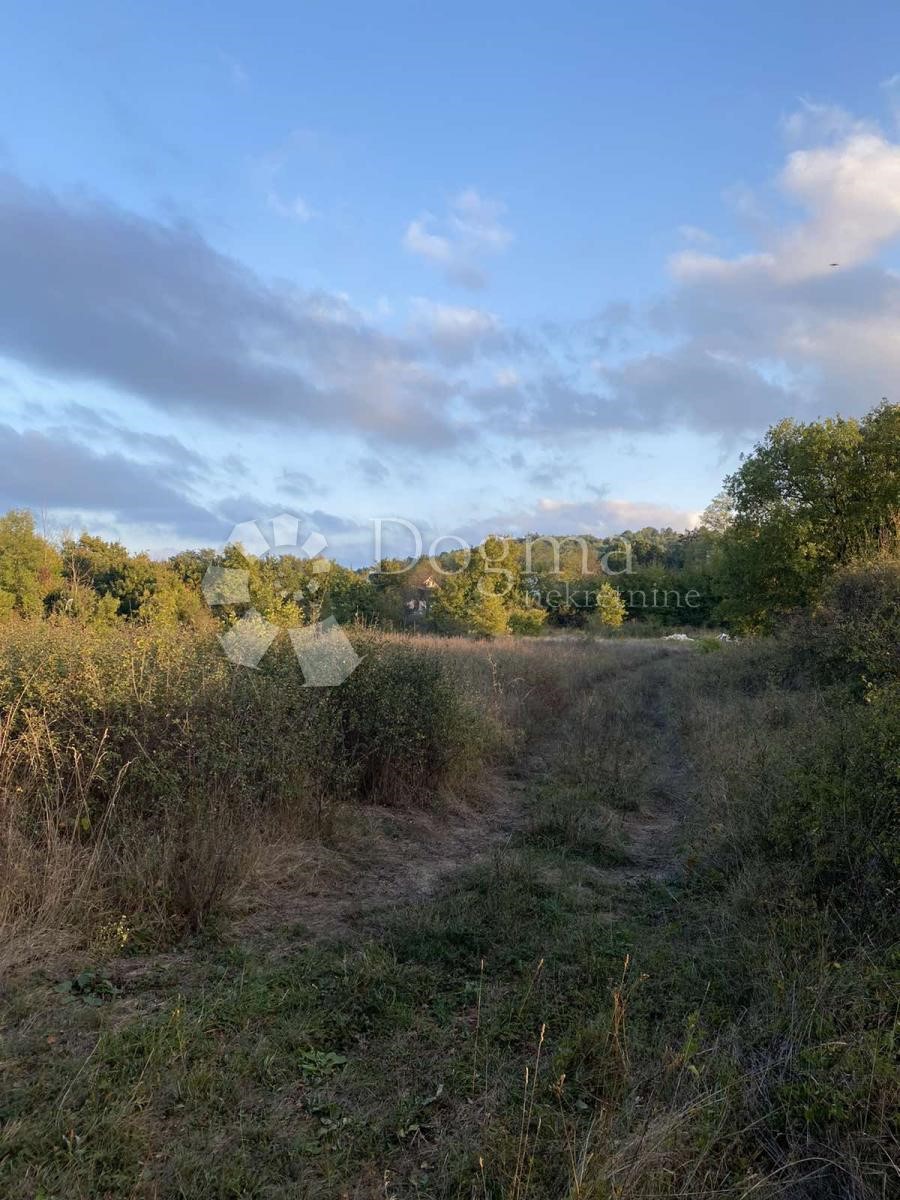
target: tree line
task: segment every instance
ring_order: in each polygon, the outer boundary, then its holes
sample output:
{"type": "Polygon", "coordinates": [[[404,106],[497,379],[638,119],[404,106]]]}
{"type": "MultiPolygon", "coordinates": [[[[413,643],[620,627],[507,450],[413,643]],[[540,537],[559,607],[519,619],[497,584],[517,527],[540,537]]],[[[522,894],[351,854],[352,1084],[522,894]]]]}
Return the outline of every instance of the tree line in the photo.
{"type": "Polygon", "coordinates": [[[547,626],[614,628],[626,622],[660,626],[725,626],[746,632],[768,632],[791,613],[811,607],[837,566],[897,548],[900,523],[900,405],[883,402],[861,419],[837,418],[805,423],[787,419],[773,426],[723,485],[694,530],[646,528],[609,537],[490,537],[472,551],[456,550],[434,560],[384,560],[369,569],[353,570],[329,561],[281,554],[258,559],[239,546],[182,551],[162,562],[87,533],[53,540],[40,534],[30,511],[16,508],[0,518],[0,621],[39,617],[97,622],[135,621],[163,624],[235,621],[248,605],[207,605],[202,582],[212,566],[246,571],[251,606],[271,622],[285,626],[315,622],[327,616],[392,627],[413,626],[449,633],[537,633],[547,626]]]}

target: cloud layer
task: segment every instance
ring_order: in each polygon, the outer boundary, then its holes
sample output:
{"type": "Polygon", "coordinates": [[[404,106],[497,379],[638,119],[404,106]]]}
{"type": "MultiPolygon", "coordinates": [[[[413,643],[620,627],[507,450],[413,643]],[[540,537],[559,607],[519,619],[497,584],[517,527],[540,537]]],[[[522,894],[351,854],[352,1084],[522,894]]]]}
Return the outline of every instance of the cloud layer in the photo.
{"type": "Polygon", "coordinates": [[[79,380],[101,381],[171,412],[192,413],[232,427],[261,420],[303,427],[353,428],[400,442],[424,445],[453,438],[444,413],[449,384],[413,358],[411,347],[370,327],[342,298],[269,285],[236,261],[216,252],[198,233],[184,226],[169,226],[92,201],[67,202],[5,174],[0,181],[0,351],[31,366],[79,380]]]}
{"type": "MultiPolygon", "coordinates": [[[[746,240],[734,244],[691,225],[680,229],[686,246],[667,262],[668,284],[654,301],[638,308],[621,299],[578,321],[517,327],[488,306],[407,297],[409,320],[382,325],[338,294],[305,291],[264,278],[213,247],[195,228],[142,216],[86,196],[60,196],[0,173],[0,355],[80,390],[93,383],[176,417],[186,416],[226,434],[273,428],[288,438],[311,430],[332,432],[366,485],[385,489],[399,478],[398,460],[422,466],[435,451],[465,462],[502,442],[497,461],[511,462],[526,447],[562,448],[621,430],[633,435],[688,431],[741,443],[780,417],[860,412],[889,395],[900,372],[900,276],[885,258],[900,241],[900,145],[875,125],[827,105],[806,104],[783,123],[789,147],[768,192],[732,191],[731,198],[746,240]]],[[[133,434],[73,404],[29,432],[0,425],[0,503],[99,512],[208,538],[227,509],[192,490],[203,460],[167,435],[133,434]]],[[[485,264],[513,245],[504,206],[471,188],[456,194],[441,217],[424,212],[405,229],[404,248],[457,285],[486,287],[485,264]]],[[[560,532],[687,520],[685,512],[619,501],[525,500],[520,507],[471,524],[470,531],[538,528],[560,532]]],[[[318,467],[273,470],[272,488],[313,504],[318,467]]]]}
{"type": "Polygon", "coordinates": [[[181,485],[182,473],[178,466],[142,463],[117,452],[98,453],[61,433],[21,432],[0,423],[0,512],[12,507],[26,506],[37,510],[63,510],[80,514],[103,513],[118,521],[143,524],[151,528],[175,529],[206,542],[217,532],[226,532],[225,524],[185,494],[181,485]]]}

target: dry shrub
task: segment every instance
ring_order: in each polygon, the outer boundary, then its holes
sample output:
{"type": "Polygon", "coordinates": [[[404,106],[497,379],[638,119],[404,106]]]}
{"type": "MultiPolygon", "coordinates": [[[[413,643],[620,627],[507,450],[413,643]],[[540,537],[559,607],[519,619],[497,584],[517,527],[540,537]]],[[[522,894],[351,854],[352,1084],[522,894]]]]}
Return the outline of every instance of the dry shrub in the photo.
{"type": "Polygon", "coordinates": [[[358,801],[421,803],[444,788],[464,786],[501,741],[492,711],[478,711],[479,695],[462,692],[444,657],[414,640],[354,633],[363,662],[343,687],[307,689],[289,646],[276,643],[257,672],[235,669],[226,661],[211,630],[80,626],[70,621],[16,622],[3,626],[0,642],[0,916],[4,939],[18,943],[44,929],[89,931],[123,913],[148,939],[169,938],[207,923],[246,882],[268,839],[319,835],[335,803],[358,801]]]}

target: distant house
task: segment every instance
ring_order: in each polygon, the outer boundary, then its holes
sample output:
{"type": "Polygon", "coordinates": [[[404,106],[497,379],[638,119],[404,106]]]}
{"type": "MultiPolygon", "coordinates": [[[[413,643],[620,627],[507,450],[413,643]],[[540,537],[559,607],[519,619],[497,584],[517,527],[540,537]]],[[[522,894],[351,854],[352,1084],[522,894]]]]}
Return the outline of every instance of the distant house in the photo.
{"type": "Polygon", "coordinates": [[[420,619],[427,615],[430,592],[438,586],[437,582],[432,575],[428,575],[412,589],[412,593],[405,603],[406,617],[413,620],[420,619]]]}

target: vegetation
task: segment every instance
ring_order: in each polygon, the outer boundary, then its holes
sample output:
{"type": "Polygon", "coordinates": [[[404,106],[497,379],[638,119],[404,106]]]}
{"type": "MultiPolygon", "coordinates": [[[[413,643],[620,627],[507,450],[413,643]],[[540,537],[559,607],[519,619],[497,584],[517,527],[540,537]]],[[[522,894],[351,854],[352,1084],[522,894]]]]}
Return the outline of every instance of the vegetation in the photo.
{"type": "MultiPolygon", "coordinates": [[[[900,734],[900,561],[895,540],[897,457],[879,459],[877,481],[858,471],[897,430],[886,407],[861,422],[777,427],[735,475],[695,535],[634,537],[635,577],[687,581],[702,559],[732,626],[778,635],[689,641],[591,636],[591,627],[649,630],[606,576],[583,636],[505,637],[582,619],[526,600],[539,577],[558,579],[552,557],[524,562],[524,544],[491,539],[438,588],[416,636],[390,629],[405,595],[395,576],[329,569],[327,589],[311,564],[196,552],[160,565],[85,536],[53,548],[21,513],[0,522],[0,575],[7,618],[0,627],[0,960],[3,964],[0,1190],[12,1200],[112,1197],[354,1197],[606,1200],[688,1196],[745,1200],[883,1200],[896,1185],[900,734]],[[210,563],[248,571],[254,607],[284,627],[340,611],[361,663],[340,688],[307,688],[283,634],[253,672],[230,665],[216,635],[242,608],[204,605],[199,585],[210,563]],[[768,569],[761,547],[788,554],[786,570],[768,569]]],[[[625,549],[593,542],[598,561],[625,549]]]]}
{"type": "Polygon", "coordinates": [[[756,451],[727,482],[727,492],[734,509],[734,519],[723,542],[724,613],[738,618],[743,626],[769,631],[779,617],[812,604],[834,568],[854,557],[869,554],[896,538],[900,496],[900,405],[883,403],[860,421],[839,418],[805,425],[787,419],[772,428],[756,451]]]}
{"type": "Polygon", "coordinates": [[[896,542],[900,492],[900,406],[883,403],[861,421],[839,419],[807,424],[785,421],[773,428],[707,509],[698,528],[684,533],[648,528],[612,537],[488,537],[480,547],[441,554],[437,560],[384,560],[371,569],[353,571],[334,563],[283,554],[255,557],[239,546],[183,552],[162,563],[85,533],[53,545],[35,532],[31,513],[16,510],[0,518],[0,621],[43,614],[104,623],[117,618],[164,626],[203,624],[209,610],[202,595],[203,580],[211,566],[246,572],[250,601],[216,606],[218,620],[230,624],[251,605],[265,620],[286,628],[331,617],[394,629],[412,625],[444,633],[495,636],[507,633],[536,634],[551,626],[616,630],[626,621],[643,629],[724,626],[747,632],[770,632],[786,617],[813,605],[836,566],[896,542]]]}
{"type": "Polygon", "coordinates": [[[233,669],[210,631],[24,622],[5,628],[0,656],[0,786],[4,800],[3,838],[0,844],[0,920],[7,929],[36,931],[49,924],[110,919],[128,910],[136,938],[198,928],[237,884],[244,861],[281,830],[305,836],[321,831],[333,804],[347,800],[392,802],[440,789],[448,778],[464,779],[492,749],[492,727],[467,702],[451,685],[437,657],[361,630],[354,638],[363,662],[341,688],[306,688],[289,646],[273,647],[259,672],[233,669]]]}

